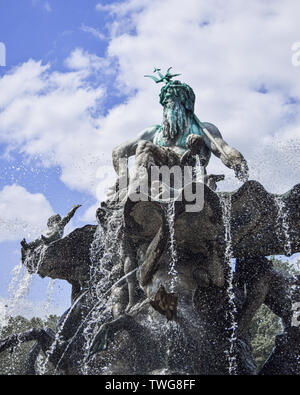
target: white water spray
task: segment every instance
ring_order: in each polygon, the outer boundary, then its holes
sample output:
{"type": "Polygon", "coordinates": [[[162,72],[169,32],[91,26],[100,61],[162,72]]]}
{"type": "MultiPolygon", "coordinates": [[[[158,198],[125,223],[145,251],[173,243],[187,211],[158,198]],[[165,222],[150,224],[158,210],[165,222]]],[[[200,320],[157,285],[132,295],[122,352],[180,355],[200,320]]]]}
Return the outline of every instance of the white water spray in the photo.
{"type": "Polygon", "coordinates": [[[283,234],[285,242],[284,247],[284,251],[286,256],[291,256],[292,254],[292,249],[291,242],[289,234],[288,213],[287,208],[284,201],[283,200],[280,196],[275,196],[274,199],[275,204],[277,208],[278,213],[277,218],[276,230],[279,240],[283,234]]]}
{"type": "Polygon", "coordinates": [[[171,259],[170,266],[168,274],[171,276],[171,280],[170,291],[174,293],[174,289],[178,274],[176,267],[178,260],[176,245],[175,234],[175,201],[172,201],[168,203],[167,212],[167,219],[169,228],[170,240],[170,251],[171,259]]]}
{"type": "Polygon", "coordinates": [[[90,259],[92,263],[90,273],[90,295],[93,305],[99,306],[91,312],[88,323],[83,332],[85,338],[84,353],[84,358],[85,362],[82,368],[82,374],[89,374],[89,367],[87,359],[91,345],[98,331],[99,327],[105,320],[103,307],[106,303],[109,297],[109,293],[107,291],[113,286],[112,277],[112,270],[114,255],[120,253],[118,248],[119,238],[118,238],[122,224],[122,220],[119,211],[114,211],[107,224],[107,228],[105,231],[102,226],[98,225],[90,250],[90,259]]]}
{"type": "Polygon", "coordinates": [[[234,351],[235,343],[237,339],[236,333],[237,329],[236,313],[237,311],[234,300],[235,298],[233,283],[234,272],[232,263],[233,255],[232,245],[231,226],[231,194],[220,194],[221,199],[220,199],[222,210],[223,220],[225,231],[225,242],[226,244],[224,258],[225,258],[225,262],[228,266],[229,271],[227,280],[228,284],[227,292],[229,300],[229,312],[228,312],[231,323],[231,327],[229,328],[231,332],[230,341],[230,348],[225,352],[228,358],[229,366],[228,368],[230,376],[236,374],[237,370],[237,365],[236,356],[234,351]]]}

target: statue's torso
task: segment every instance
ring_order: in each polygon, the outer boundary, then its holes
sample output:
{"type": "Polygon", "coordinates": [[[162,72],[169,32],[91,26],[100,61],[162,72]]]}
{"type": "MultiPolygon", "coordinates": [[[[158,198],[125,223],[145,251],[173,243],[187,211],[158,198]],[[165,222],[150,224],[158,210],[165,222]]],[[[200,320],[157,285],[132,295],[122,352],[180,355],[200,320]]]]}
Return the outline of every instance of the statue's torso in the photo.
{"type": "Polygon", "coordinates": [[[158,128],[154,136],[153,141],[154,144],[164,147],[168,147],[173,149],[174,151],[180,155],[184,154],[187,150],[186,141],[189,135],[192,134],[201,135],[199,136],[205,137],[203,132],[201,128],[194,122],[193,122],[190,128],[183,133],[179,135],[176,139],[171,141],[164,137],[163,134],[163,130],[162,126],[158,128]]]}
{"type": "Polygon", "coordinates": [[[52,227],[53,228],[48,229],[46,233],[46,237],[51,238],[54,242],[54,240],[58,240],[62,238],[63,237],[64,229],[61,225],[58,224],[52,227]]]}

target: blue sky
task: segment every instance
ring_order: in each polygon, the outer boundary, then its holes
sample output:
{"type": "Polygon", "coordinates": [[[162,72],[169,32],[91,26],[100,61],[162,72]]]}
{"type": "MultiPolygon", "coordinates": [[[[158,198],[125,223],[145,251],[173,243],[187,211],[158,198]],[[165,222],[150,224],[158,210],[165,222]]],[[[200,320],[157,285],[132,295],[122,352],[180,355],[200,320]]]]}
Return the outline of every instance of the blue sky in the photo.
{"type": "MultiPolygon", "coordinates": [[[[72,0],[47,2],[43,1],[21,0],[13,2],[0,0],[0,41],[6,45],[6,67],[0,67],[0,76],[4,76],[14,67],[23,63],[30,59],[41,60],[44,64],[50,62],[54,70],[65,71],[64,59],[76,48],[80,47],[99,56],[104,56],[109,40],[100,40],[88,31],[88,26],[92,28],[96,26],[105,32],[107,23],[112,19],[108,13],[98,13],[94,11],[98,1],[87,2],[72,0]]],[[[75,203],[79,202],[88,206],[96,201],[87,193],[70,190],[60,179],[61,170],[59,166],[43,167],[38,159],[26,158],[17,150],[13,151],[9,159],[2,157],[7,147],[6,143],[0,145],[0,156],[0,187],[1,191],[6,185],[16,184],[24,187],[32,194],[42,193],[50,203],[54,211],[63,214],[67,212],[75,203]]],[[[7,292],[11,277],[11,270],[19,261],[19,241],[3,241],[0,245],[1,267],[0,296],[7,297],[7,292]]],[[[53,298],[58,299],[58,310],[61,310],[61,305],[68,307],[70,287],[62,282],[57,282],[56,291],[53,298]]],[[[33,289],[29,298],[37,302],[44,298],[45,284],[48,280],[35,279],[33,289]]],[[[73,226],[82,225],[75,220],[73,226]]],[[[30,313],[30,305],[27,313],[30,313]]]]}
{"type": "Polygon", "coordinates": [[[62,61],[70,52],[76,46],[83,46],[87,51],[96,52],[102,57],[106,51],[107,42],[103,41],[97,42],[93,37],[86,34],[81,30],[81,25],[85,25],[95,26],[103,28],[110,18],[104,13],[96,13],[95,8],[97,1],[90,0],[86,2],[78,0],[53,1],[49,2],[44,1],[20,0],[16,2],[10,2],[6,0],[1,0],[1,38],[8,48],[7,59],[8,65],[16,65],[22,62],[26,61],[30,58],[41,59],[46,62],[51,61],[57,68],[62,69],[62,61]],[[47,8],[47,4],[52,8],[47,8]]]}
{"type": "MultiPolygon", "coordinates": [[[[142,75],[151,73],[154,66],[166,69],[171,66],[182,75],[182,80],[192,86],[196,94],[196,113],[201,120],[212,122],[218,126],[227,142],[242,151],[249,163],[251,178],[258,180],[271,192],[283,193],[300,181],[300,110],[300,65],[292,61],[300,39],[299,18],[300,4],[293,0],[281,1],[249,0],[247,8],[240,1],[196,0],[142,0],[104,1],[95,0],[0,0],[0,41],[6,45],[6,67],[0,67],[0,252],[1,259],[0,306],[7,302],[11,271],[19,261],[19,242],[24,236],[30,239],[37,237],[44,229],[47,217],[55,211],[63,215],[76,203],[83,204],[68,229],[94,222],[95,209],[104,198],[106,189],[113,182],[114,174],[111,164],[111,151],[114,146],[134,136],[147,126],[161,122],[162,113],[158,101],[159,87],[142,75]]],[[[19,309],[34,312],[41,311],[47,294],[48,279],[35,278],[29,296],[20,302],[19,309]]],[[[62,282],[57,282],[54,288],[52,311],[60,311],[68,307],[70,288],[62,282]]],[[[232,190],[240,186],[232,173],[213,157],[209,169],[213,173],[226,173],[226,181],[221,184],[221,189],[232,190]]]]}

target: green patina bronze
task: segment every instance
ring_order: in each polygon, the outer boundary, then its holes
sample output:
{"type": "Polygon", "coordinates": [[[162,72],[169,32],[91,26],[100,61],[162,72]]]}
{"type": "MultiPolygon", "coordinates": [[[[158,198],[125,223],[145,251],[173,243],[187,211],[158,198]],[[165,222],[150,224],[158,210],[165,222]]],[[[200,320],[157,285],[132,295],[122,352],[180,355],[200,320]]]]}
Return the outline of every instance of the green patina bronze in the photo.
{"type": "Polygon", "coordinates": [[[165,75],[164,76],[161,72],[160,74],[161,69],[155,67],[153,72],[158,74],[160,78],[154,77],[156,76],[149,75],[145,75],[145,77],[148,77],[152,79],[157,83],[163,82],[167,83],[171,81],[171,79],[177,76],[182,75],[180,74],[171,74],[170,71],[172,68],[173,67],[169,67],[165,75]]]}
{"type": "MultiPolygon", "coordinates": [[[[171,74],[170,71],[172,67],[169,67],[165,75],[159,72],[162,69],[154,68],[153,72],[158,74],[160,78],[149,75],[144,76],[153,79],[156,83],[165,82],[165,84],[162,88],[159,96],[160,98],[160,104],[164,107],[169,100],[177,100],[186,110],[186,111],[191,113],[191,122],[190,129],[185,131],[185,132],[177,137],[176,142],[176,146],[187,150],[186,140],[191,133],[208,139],[210,143],[214,144],[219,154],[228,160],[228,155],[210,132],[194,113],[195,94],[190,86],[177,80],[173,81],[171,79],[182,74],[171,74]]],[[[163,127],[161,126],[154,135],[153,143],[160,146],[165,147],[169,146],[170,142],[163,133],[163,127]]],[[[211,155],[209,152],[209,158],[211,155]]]]}
{"type": "MultiPolygon", "coordinates": [[[[164,107],[168,100],[174,100],[175,97],[185,109],[193,114],[194,112],[195,95],[193,89],[188,85],[177,80],[173,80],[171,79],[182,74],[171,74],[170,71],[172,67],[169,67],[165,75],[161,73],[159,68],[154,68],[154,73],[158,74],[160,78],[149,75],[144,76],[153,79],[157,83],[165,82],[165,84],[162,88],[159,96],[160,100],[160,104],[164,107]]],[[[176,146],[187,150],[186,140],[190,134],[193,134],[205,137],[205,133],[203,131],[203,127],[198,119],[192,116],[193,120],[189,130],[185,130],[183,134],[178,135],[176,139],[176,146]]],[[[162,125],[155,134],[153,141],[154,144],[164,147],[168,147],[170,143],[169,142],[163,131],[162,125]]]]}

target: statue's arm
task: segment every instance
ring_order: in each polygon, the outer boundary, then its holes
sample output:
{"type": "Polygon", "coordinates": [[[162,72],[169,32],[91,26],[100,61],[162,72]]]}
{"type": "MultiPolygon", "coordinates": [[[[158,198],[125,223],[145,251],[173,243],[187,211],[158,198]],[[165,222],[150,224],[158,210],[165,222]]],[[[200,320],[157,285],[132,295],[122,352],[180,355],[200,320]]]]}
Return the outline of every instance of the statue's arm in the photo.
{"type": "Polygon", "coordinates": [[[120,171],[119,164],[119,159],[124,158],[128,159],[131,156],[135,155],[138,143],[143,140],[152,141],[156,132],[160,127],[160,125],[156,125],[147,128],[142,131],[136,138],[125,142],[116,147],[113,151],[112,154],[113,165],[116,172],[119,176],[120,171]]]}
{"type": "Polygon", "coordinates": [[[237,177],[245,182],[248,178],[248,166],[246,161],[242,154],[236,149],[228,145],[224,140],[218,128],[214,125],[205,121],[203,124],[210,134],[213,137],[214,141],[210,140],[206,135],[204,138],[205,142],[208,147],[214,154],[216,156],[221,159],[224,165],[234,170],[237,177]]]}
{"type": "Polygon", "coordinates": [[[81,208],[81,205],[75,205],[70,211],[61,221],[60,225],[64,228],[74,215],[76,211],[80,206],[81,208]]]}

